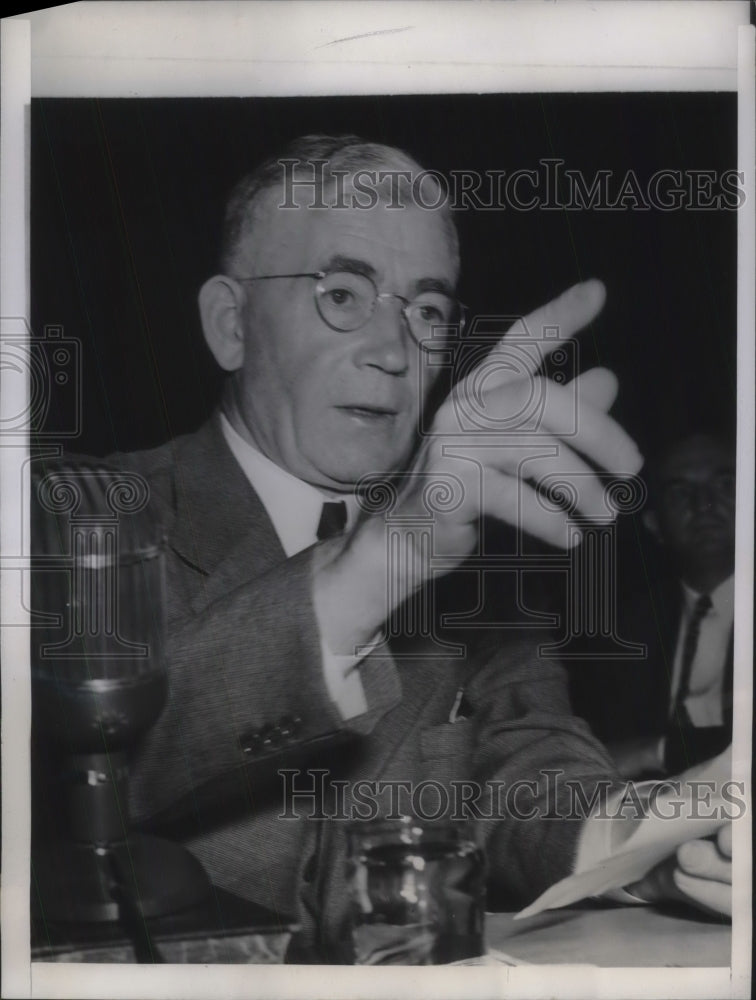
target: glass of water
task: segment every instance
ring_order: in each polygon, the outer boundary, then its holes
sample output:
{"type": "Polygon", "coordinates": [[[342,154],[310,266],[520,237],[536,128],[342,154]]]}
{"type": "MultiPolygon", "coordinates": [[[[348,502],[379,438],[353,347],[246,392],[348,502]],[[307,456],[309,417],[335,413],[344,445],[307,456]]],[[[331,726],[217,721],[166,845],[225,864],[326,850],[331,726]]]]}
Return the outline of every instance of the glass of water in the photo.
{"type": "Polygon", "coordinates": [[[352,824],[349,830],[349,884],[351,897],[352,941],[355,964],[436,965],[479,956],[484,953],[485,866],[483,853],[471,837],[468,825],[460,822],[424,822],[405,816],[397,820],[385,820],[352,824]]]}

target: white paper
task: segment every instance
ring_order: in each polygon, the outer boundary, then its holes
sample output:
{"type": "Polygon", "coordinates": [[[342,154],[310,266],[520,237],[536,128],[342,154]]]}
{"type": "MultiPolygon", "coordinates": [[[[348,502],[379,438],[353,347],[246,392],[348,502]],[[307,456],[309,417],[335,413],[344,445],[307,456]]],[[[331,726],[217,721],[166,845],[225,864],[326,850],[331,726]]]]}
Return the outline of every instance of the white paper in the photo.
{"type": "MultiPolygon", "coordinates": [[[[594,866],[555,883],[531,904],[516,915],[515,919],[524,919],[548,909],[563,907],[587,897],[594,896],[637,882],[659,863],[673,854],[679,846],[691,840],[709,837],[728,822],[728,802],[715,792],[696,801],[696,790],[708,782],[718,791],[730,775],[730,749],[715,759],[687,772],[678,779],[681,795],[676,789],[667,788],[658,796],[657,807],[636,825],[628,839],[594,866]]],[[[627,819],[619,818],[605,822],[628,823],[627,819]]]]}

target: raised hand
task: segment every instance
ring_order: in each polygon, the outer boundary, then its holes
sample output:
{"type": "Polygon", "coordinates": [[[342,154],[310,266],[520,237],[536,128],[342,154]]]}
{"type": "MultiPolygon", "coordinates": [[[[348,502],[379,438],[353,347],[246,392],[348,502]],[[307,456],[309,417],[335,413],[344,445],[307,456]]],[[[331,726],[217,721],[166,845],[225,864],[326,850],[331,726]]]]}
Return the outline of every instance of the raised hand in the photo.
{"type": "MultiPolygon", "coordinates": [[[[643,461],[633,441],[607,413],[617,393],[616,379],[610,372],[596,368],[563,385],[535,373],[546,353],[559,347],[598,315],[605,298],[604,286],[594,279],[575,286],[514,325],[481,364],[457,384],[438,410],[411,469],[399,472],[396,514],[427,517],[426,492],[429,482],[455,482],[459,501],[433,513],[434,553],[447,557],[447,569],[464,560],[476,543],[479,519],[486,514],[557,546],[567,546],[569,510],[540,502],[535,492],[546,477],[568,480],[577,475],[581,484],[574,508],[588,517],[607,517],[604,490],[594,469],[599,468],[617,476],[637,473],[643,461]],[[520,351],[518,371],[513,371],[511,345],[529,331],[533,334],[532,362],[523,365],[520,351]],[[518,419],[535,397],[539,402],[537,434],[526,433],[518,419]],[[472,407],[484,426],[470,426],[465,417],[472,407]],[[559,331],[557,337],[542,339],[543,328],[559,331]]],[[[396,567],[389,565],[383,514],[363,518],[348,538],[321,546],[315,556],[314,604],[321,631],[333,650],[349,649],[368,640],[393,609],[426,581],[432,569],[426,558],[405,559],[406,575],[397,580],[396,567]],[[386,586],[391,571],[392,587],[386,586]]]]}
{"type": "Polygon", "coordinates": [[[475,543],[477,521],[483,514],[495,517],[558,547],[567,545],[566,521],[569,512],[539,503],[535,488],[545,477],[567,479],[578,475],[580,486],[575,509],[587,516],[606,516],[603,487],[593,470],[596,466],[618,476],[636,473],[643,462],[634,442],[607,413],[617,394],[617,379],[608,371],[594,368],[564,386],[535,373],[542,359],[596,317],[605,299],[604,285],[594,279],[575,286],[514,325],[479,366],[458,383],[440,407],[412,471],[423,474],[413,483],[411,472],[402,502],[408,513],[422,503],[421,489],[430,477],[455,477],[462,482],[463,501],[455,508],[434,517],[434,542],[439,552],[464,558],[475,543]],[[528,334],[534,344],[531,364],[519,349],[515,366],[510,344],[521,345],[528,334]],[[533,400],[539,401],[537,434],[524,426],[520,415],[533,411],[533,400]],[[540,337],[543,329],[558,330],[560,336],[547,339],[540,337]]]}

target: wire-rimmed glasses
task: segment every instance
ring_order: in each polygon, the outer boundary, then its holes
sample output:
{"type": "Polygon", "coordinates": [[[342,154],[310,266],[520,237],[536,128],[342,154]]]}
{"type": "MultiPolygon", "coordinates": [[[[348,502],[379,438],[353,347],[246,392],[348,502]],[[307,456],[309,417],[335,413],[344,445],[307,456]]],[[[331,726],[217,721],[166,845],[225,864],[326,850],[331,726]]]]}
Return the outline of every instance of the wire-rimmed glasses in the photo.
{"type": "Polygon", "coordinates": [[[373,314],[378,300],[396,298],[401,304],[401,311],[410,333],[417,344],[427,350],[442,348],[442,338],[432,336],[434,331],[452,326],[463,329],[466,308],[454,297],[435,289],[424,291],[411,300],[392,292],[379,292],[374,282],[368,275],[349,271],[315,272],[253,276],[234,279],[242,282],[294,278],[309,278],[315,280],[314,295],[317,312],[330,328],[340,332],[353,332],[363,327],[373,314]]]}

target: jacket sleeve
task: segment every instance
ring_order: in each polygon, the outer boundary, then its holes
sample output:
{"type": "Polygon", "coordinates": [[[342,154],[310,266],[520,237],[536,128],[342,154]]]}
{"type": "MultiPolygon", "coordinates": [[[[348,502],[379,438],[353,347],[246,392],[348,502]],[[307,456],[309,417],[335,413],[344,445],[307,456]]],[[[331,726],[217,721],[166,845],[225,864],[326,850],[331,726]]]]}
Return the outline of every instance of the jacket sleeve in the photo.
{"type": "MultiPolygon", "coordinates": [[[[142,824],[161,825],[188,819],[200,827],[218,823],[222,809],[236,805],[258,811],[265,796],[273,794],[279,768],[297,766],[328,748],[355,738],[355,733],[369,726],[377,705],[368,703],[368,713],[345,723],[329,696],[323,676],[321,642],[311,596],[312,549],[286,559],[266,518],[247,524],[216,564],[202,566],[192,560],[192,549],[175,541],[188,533],[186,523],[176,523],[172,468],[149,478],[154,505],[167,534],[166,571],[165,658],[169,680],[166,704],[155,725],[146,733],[133,757],[130,782],[131,817],[142,824]]],[[[232,515],[240,500],[234,496],[214,516],[215,525],[227,510],[232,515]]],[[[195,517],[197,530],[212,530],[203,518],[195,517]]]]}
{"type": "MultiPolygon", "coordinates": [[[[137,820],[160,811],[230,772],[237,775],[238,791],[243,791],[245,768],[267,765],[273,770],[283,754],[339,730],[340,719],[325,690],[321,668],[318,632],[310,597],[310,554],[303,553],[221,596],[197,612],[190,606],[167,620],[165,653],[168,672],[168,696],[161,716],[143,739],[131,768],[132,813],[137,820]]],[[[175,566],[169,573],[169,588],[180,589],[176,576],[186,576],[186,570],[175,566]]],[[[228,795],[229,786],[218,787],[218,794],[228,795]]]]}
{"type": "Polygon", "coordinates": [[[476,674],[465,691],[478,719],[472,770],[479,782],[490,782],[492,819],[481,822],[479,833],[485,844],[494,899],[498,890],[507,906],[523,905],[573,870],[584,820],[601,797],[622,787],[610,758],[584,722],[571,714],[564,670],[556,661],[540,657],[533,642],[510,642],[476,674]]]}

